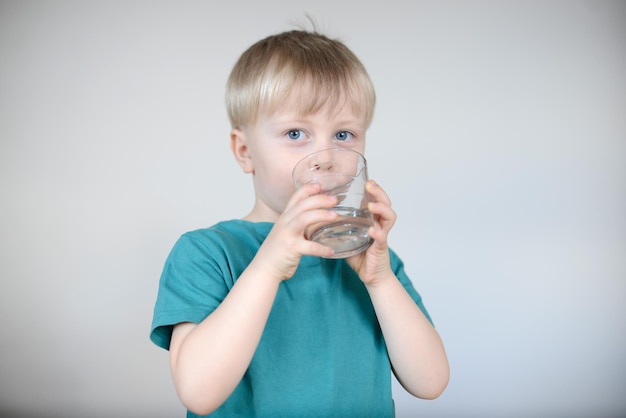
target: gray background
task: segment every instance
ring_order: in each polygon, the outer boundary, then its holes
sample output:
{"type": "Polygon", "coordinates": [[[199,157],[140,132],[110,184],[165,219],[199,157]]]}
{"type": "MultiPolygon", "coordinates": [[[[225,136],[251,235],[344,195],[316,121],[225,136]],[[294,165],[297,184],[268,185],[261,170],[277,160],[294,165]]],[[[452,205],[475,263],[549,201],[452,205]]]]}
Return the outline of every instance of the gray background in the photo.
{"type": "Polygon", "coordinates": [[[0,412],[1,416],[90,417],[183,417],[169,377],[166,352],[150,344],[148,335],[157,283],[165,257],[180,233],[246,214],[252,203],[251,179],[239,170],[228,147],[229,128],[223,104],[224,83],[237,56],[257,39],[306,23],[305,12],[313,15],[322,31],[344,40],[364,62],[376,84],[379,101],[367,148],[371,176],[386,188],[400,217],[390,239],[427,305],[446,344],[453,374],[447,391],[436,401],[415,400],[395,387],[398,417],[619,417],[626,412],[626,1],[349,1],[250,1],[161,2],[0,1],[0,412]]]}

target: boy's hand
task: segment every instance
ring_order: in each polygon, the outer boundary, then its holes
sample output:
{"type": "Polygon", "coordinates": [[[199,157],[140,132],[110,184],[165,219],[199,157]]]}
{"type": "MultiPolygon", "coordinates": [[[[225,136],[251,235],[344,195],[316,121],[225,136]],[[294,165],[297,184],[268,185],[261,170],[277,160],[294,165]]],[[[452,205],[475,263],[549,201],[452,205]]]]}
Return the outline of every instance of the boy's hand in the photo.
{"type": "Polygon", "coordinates": [[[334,251],[329,247],[306,239],[304,235],[305,228],[312,224],[320,222],[328,223],[337,218],[337,212],[328,209],[334,207],[337,197],[320,193],[321,186],[317,183],[309,183],[299,188],[292,196],[283,212],[276,221],[272,229],[255,256],[255,262],[261,263],[273,276],[282,281],[291,278],[295,272],[302,256],[309,255],[323,257],[330,257],[334,251]]]}
{"type": "Polygon", "coordinates": [[[387,237],[396,220],[397,216],[391,207],[391,201],[383,189],[373,180],[369,180],[366,185],[366,190],[371,198],[368,207],[374,218],[374,226],[370,227],[369,234],[374,241],[370,247],[365,251],[350,257],[347,260],[348,264],[356,271],[363,282],[368,286],[375,285],[386,278],[390,277],[394,277],[391,270],[387,237]]]}

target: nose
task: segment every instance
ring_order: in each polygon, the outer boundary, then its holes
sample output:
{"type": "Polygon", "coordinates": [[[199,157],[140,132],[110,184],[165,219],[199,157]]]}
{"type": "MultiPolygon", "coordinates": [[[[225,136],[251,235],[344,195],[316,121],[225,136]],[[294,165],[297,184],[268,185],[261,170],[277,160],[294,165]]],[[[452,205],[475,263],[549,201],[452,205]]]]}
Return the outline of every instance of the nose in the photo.
{"type": "Polygon", "coordinates": [[[337,148],[337,145],[335,143],[331,134],[326,132],[324,132],[316,136],[312,144],[313,148],[310,152],[317,152],[322,151],[333,148],[337,148]]]}
{"type": "Polygon", "coordinates": [[[320,173],[325,173],[332,172],[335,164],[335,162],[331,160],[327,161],[313,161],[311,165],[310,166],[310,171],[316,171],[320,173]]]}
{"type": "Polygon", "coordinates": [[[326,148],[322,147],[314,153],[310,154],[310,159],[308,163],[308,168],[312,173],[323,174],[327,174],[337,170],[337,166],[336,155],[330,150],[333,146],[326,148]]]}

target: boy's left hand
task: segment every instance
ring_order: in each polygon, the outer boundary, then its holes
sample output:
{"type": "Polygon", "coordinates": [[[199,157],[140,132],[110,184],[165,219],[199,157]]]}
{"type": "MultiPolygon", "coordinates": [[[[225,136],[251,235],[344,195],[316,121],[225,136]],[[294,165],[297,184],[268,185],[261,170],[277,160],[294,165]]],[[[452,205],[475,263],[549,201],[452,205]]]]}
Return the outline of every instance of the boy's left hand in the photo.
{"type": "Polygon", "coordinates": [[[366,190],[369,194],[370,200],[368,207],[374,218],[374,225],[369,229],[369,233],[373,241],[372,245],[365,251],[347,258],[347,262],[357,273],[366,286],[375,285],[386,278],[394,276],[391,270],[388,245],[388,235],[397,218],[396,214],[391,207],[391,201],[383,189],[373,180],[369,180],[366,185],[366,190]]]}

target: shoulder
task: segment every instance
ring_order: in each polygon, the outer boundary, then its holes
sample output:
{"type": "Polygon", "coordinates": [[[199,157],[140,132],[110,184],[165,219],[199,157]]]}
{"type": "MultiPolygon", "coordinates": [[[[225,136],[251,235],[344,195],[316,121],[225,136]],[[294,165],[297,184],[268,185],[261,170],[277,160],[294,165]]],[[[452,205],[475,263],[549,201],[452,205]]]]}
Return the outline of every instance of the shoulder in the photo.
{"type": "Polygon", "coordinates": [[[174,245],[168,257],[168,262],[179,262],[196,264],[202,260],[221,264],[225,263],[229,265],[232,260],[248,260],[254,255],[273,226],[269,223],[254,223],[238,220],[221,221],[210,227],[189,231],[181,235],[174,245]]]}
{"type": "Polygon", "coordinates": [[[273,224],[269,223],[256,223],[235,219],[220,222],[210,227],[198,229],[186,232],[180,238],[184,240],[201,241],[209,241],[237,239],[264,239],[270,231],[273,224]]]}
{"type": "Polygon", "coordinates": [[[263,241],[271,229],[272,224],[266,223],[255,223],[239,220],[229,220],[220,222],[210,227],[188,231],[181,235],[176,243],[175,247],[209,247],[212,249],[217,246],[218,247],[235,243],[239,245],[248,242],[252,242],[259,243],[263,241]]]}

